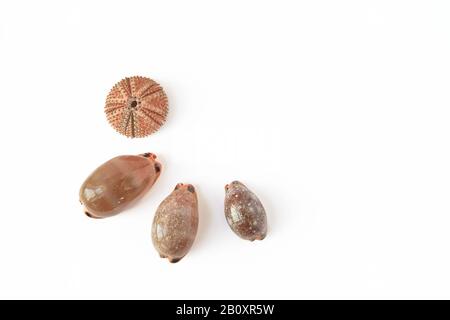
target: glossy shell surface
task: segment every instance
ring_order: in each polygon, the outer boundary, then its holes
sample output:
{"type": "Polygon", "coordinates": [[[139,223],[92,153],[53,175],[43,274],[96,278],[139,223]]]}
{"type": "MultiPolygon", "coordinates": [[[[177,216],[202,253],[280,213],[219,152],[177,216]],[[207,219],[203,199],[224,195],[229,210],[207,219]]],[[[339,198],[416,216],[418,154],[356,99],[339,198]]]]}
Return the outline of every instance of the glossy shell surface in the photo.
{"type": "Polygon", "coordinates": [[[85,180],[80,189],[79,195],[80,201],[84,206],[85,213],[90,217],[95,218],[102,218],[111,216],[119,213],[146,193],[156,181],[161,172],[161,167],[160,163],[156,161],[156,156],[150,153],[139,155],[125,155],[116,157],[103,164],[99,167],[85,180]]]}
{"type": "Polygon", "coordinates": [[[225,201],[224,205],[225,211],[225,216],[228,223],[232,230],[241,238],[252,241],[257,240],[261,240],[265,238],[267,233],[267,221],[265,209],[258,197],[243,184],[237,180],[225,186],[225,201]]]}
{"type": "Polygon", "coordinates": [[[166,258],[172,263],[177,262],[183,258],[189,251],[193,243],[196,236],[198,225],[198,208],[196,191],[192,185],[179,183],[173,191],[159,206],[154,217],[152,228],[152,241],[154,246],[162,258],[166,258]]]}
{"type": "Polygon", "coordinates": [[[107,97],[105,107],[105,111],[108,121],[116,131],[130,138],[143,137],[150,135],[159,129],[165,121],[168,111],[168,102],[166,94],[160,85],[153,80],[145,77],[136,76],[123,79],[113,87],[107,97]]]}

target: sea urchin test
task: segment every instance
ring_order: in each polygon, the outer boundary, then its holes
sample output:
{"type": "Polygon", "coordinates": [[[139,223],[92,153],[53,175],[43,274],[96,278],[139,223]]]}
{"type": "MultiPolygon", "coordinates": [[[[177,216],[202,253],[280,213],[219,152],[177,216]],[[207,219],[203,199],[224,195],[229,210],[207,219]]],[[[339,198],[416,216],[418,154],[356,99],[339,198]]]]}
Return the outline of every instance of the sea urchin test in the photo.
{"type": "Polygon", "coordinates": [[[161,164],[156,161],[156,157],[152,152],[139,155],[125,155],[116,157],[106,162],[96,169],[85,181],[82,185],[79,193],[80,201],[84,206],[84,211],[89,217],[96,218],[105,218],[120,213],[129,205],[144,195],[153,185],[161,173],[161,164]]]}
{"type": "Polygon", "coordinates": [[[111,90],[106,99],[105,110],[107,120],[116,131],[128,137],[133,138],[145,137],[157,131],[164,123],[166,119],[168,111],[168,102],[167,97],[163,89],[158,83],[151,79],[138,76],[126,78],[117,83],[111,90]]]}

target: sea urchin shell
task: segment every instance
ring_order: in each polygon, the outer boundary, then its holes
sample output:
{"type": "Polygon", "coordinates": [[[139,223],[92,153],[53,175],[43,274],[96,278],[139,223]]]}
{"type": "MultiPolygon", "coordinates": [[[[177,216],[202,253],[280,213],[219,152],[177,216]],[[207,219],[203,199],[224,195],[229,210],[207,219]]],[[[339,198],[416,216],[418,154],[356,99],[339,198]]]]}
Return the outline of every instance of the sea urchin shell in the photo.
{"type": "Polygon", "coordinates": [[[168,111],[168,102],[167,97],[161,86],[153,80],[148,78],[137,76],[125,78],[116,84],[111,90],[106,99],[105,111],[108,121],[116,131],[126,136],[131,138],[148,136],[158,130],[165,121],[168,111]]]}

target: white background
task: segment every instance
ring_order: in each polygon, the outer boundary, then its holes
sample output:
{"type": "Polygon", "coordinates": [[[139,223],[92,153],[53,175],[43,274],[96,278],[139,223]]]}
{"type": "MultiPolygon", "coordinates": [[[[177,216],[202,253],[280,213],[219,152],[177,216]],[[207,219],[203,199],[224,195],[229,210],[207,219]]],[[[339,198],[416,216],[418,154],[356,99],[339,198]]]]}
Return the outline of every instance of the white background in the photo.
{"type": "Polygon", "coordinates": [[[1,198],[0,219],[0,298],[236,298],[450,298],[450,1],[166,1],[0,1],[1,198]],[[113,218],[92,221],[83,214],[78,199],[79,186],[97,166],[116,155],[155,152],[165,168],[152,190],[136,206],[113,218]],[[116,133],[107,123],[103,110],[106,95],[117,80],[134,75],[148,76],[160,82],[169,96],[170,116],[159,132],[145,139],[128,139],[116,133]],[[160,258],[151,244],[150,229],[155,209],[179,181],[195,184],[199,197],[200,223],[197,238],[189,254],[175,265],[160,258]],[[250,243],[238,238],[229,228],[223,214],[224,185],[235,179],[241,180],[260,197],[268,212],[269,233],[265,241],[250,243]]]}

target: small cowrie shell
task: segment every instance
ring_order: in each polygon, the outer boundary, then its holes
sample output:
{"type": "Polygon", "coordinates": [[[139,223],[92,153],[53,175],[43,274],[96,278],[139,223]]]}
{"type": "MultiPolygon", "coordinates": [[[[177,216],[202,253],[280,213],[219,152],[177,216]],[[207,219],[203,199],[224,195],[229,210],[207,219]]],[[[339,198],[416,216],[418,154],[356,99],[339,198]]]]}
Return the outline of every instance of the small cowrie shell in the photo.
{"type": "Polygon", "coordinates": [[[187,254],[191,247],[196,236],[198,225],[198,206],[195,188],[190,184],[185,184],[179,183],[168,197],[164,199],[157,209],[152,226],[152,241],[154,246],[162,258],[167,258],[170,262],[174,263],[179,261],[187,254]]]}
{"type": "Polygon", "coordinates": [[[226,220],[233,231],[241,238],[252,241],[257,240],[263,240],[267,233],[267,220],[265,210],[262,204],[256,195],[248,189],[245,185],[238,181],[234,181],[225,186],[225,201],[224,208],[226,220]]]}
{"type": "Polygon", "coordinates": [[[132,203],[141,197],[150,189],[161,173],[161,164],[155,160],[156,155],[149,153],[138,155],[125,155],[116,157],[106,162],[97,168],[85,181],[82,185],[79,193],[80,201],[84,206],[85,213],[90,217],[95,218],[105,218],[119,213],[132,203]]]}

